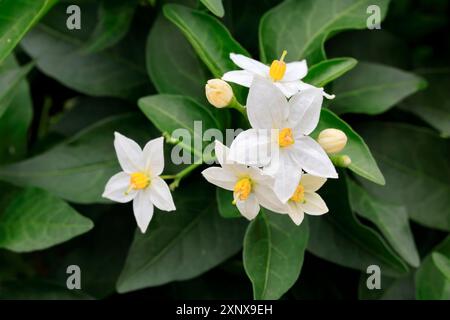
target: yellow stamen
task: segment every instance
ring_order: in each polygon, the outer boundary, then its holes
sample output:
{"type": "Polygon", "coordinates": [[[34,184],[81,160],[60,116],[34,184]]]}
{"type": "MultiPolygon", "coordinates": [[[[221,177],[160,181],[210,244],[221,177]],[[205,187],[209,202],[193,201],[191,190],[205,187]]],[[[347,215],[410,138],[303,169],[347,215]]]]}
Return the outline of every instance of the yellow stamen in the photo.
{"type": "Polygon", "coordinates": [[[292,130],[291,128],[284,128],[280,130],[278,140],[280,148],[281,147],[286,147],[291,145],[295,142],[294,141],[292,130]]]}
{"type": "Polygon", "coordinates": [[[252,184],[251,180],[247,177],[244,177],[237,181],[237,182],[234,187],[234,199],[233,204],[235,204],[237,199],[241,200],[242,201],[246,200],[249,196],[252,190],[252,184]]]}
{"type": "Polygon", "coordinates": [[[271,65],[269,73],[273,81],[277,81],[282,80],[285,74],[286,70],[286,64],[284,61],[285,56],[286,56],[288,51],[284,50],[280,59],[281,60],[274,60],[271,65]]]}
{"type": "Polygon", "coordinates": [[[299,184],[296,189],[294,193],[290,199],[291,200],[298,203],[299,202],[303,203],[304,201],[304,187],[300,184],[299,184]]]}
{"type": "Polygon", "coordinates": [[[127,194],[133,189],[137,190],[144,189],[149,185],[150,181],[149,177],[145,174],[141,172],[136,172],[131,174],[130,179],[130,185],[128,189],[125,193],[126,194],[127,194]]]}

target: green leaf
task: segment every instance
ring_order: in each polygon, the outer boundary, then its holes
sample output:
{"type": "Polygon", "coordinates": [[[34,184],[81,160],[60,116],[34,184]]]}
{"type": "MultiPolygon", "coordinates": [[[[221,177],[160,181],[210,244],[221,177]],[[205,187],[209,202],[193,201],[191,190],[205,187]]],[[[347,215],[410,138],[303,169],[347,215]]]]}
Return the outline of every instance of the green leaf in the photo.
{"type": "Polygon", "coordinates": [[[216,190],[216,197],[218,206],[218,210],[221,216],[225,218],[238,218],[242,217],[242,216],[236,206],[232,204],[233,200],[233,193],[227,190],[217,187],[216,190]]]}
{"type": "Polygon", "coordinates": [[[222,0],[200,0],[213,14],[219,17],[223,17],[225,13],[223,5],[222,0]]]}
{"type": "Polygon", "coordinates": [[[47,75],[55,79],[70,88],[92,96],[105,96],[134,99],[149,93],[151,89],[145,70],[143,48],[144,40],[142,27],[137,26],[115,47],[98,53],[86,54],[83,49],[89,35],[87,31],[92,29],[95,22],[95,8],[86,4],[81,7],[83,14],[83,26],[81,30],[69,31],[66,26],[67,15],[65,11],[66,5],[56,6],[43,21],[32,29],[22,42],[22,46],[25,50],[36,62],[39,69],[47,75]]]}
{"type": "Polygon", "coordinates": [[[93,226],[92,221],[82,216],[63,201],[56,197],[42,190],[34,188],[30,188],[24,190],[16,195],[13,199],[6,207],[0,217],[0,247],[4,248],[17,252],[27,252],[44,249],[66,241],[74,237],[89,231],[93,226]]]}
{"type": "Polygon", "coordinates": [[[316,217],[310,216],[308,220],[310,228],[310,239],[308,245],[308,250],[318,257],[346,267],[357,269],[366,272],[367,267],[371,265],[378,265],[381,269],[384,275],[397,277],[405,274],[409,271],[408,267],[398,255],[391,249],[383,238],[376,231],[360,222],[350,208],[345,176],[341,174],[339,180],[329,179],[323,188],[321,189],[322,195],[329,209],[328,213],[322,216],[316,217]]]}
{"type": "Polygon", "coordinates": [[[202,12],[179,5],[173,4],[168,4],[163,7],[164,15],[180,29],[189,41],[200,58],[216,78],[221,78],[225,72],[236,69],[236,67],[229,57],[229,53],[235,53],[248,55],[245,49],[233,39],[229,31],[215,18],[202,12]]]}
{"type": "Polygon", "coordinates": [[[351,159],[352,162],[348,168],[357,174],[369,180],[378,184],[384,185],[385,181],[383,175],[379,169],[377,164],[370,151],[363,139],[345,122],[328,109],[322,109],[321,116],[318,126],[311,135],[315,139],[323,129],[334,128],[341,130],[346,134],[348,139],[346,147],[336,155],[348,155],[351,159]]]}
{"type": "Polygon", "coordinates": [[[151,122],[162,132],[166,132],[171,134],[176,130],[185,129],[191,138],[190,141],[181,141],[179,144],[188,151],[192,151],[198,156],[202,155],[202,148],[204,144],[203,139],[203,131],[212,128],[223,129],[223,127],[213,116],[208,108],[187,97],[161,94],[142,98],[138,102],[139,107],[151,122]],[[202,130],[196,129],[194,122],[201,123],[202,130]]]}
{"type": "Polygon", "coordinates": [[[72,202],[81,203],[108,202],[100,196],[104,190],[105,184],[112,175],[120,171],[113,144],[115,130],[141,143],[141,145],[157,135],[156,131],[147,122],[136,115],[126,115],[114,116],[103,120],[87,128],[76,135],[44,153],[20,162],[0,168],[0,179],[19,186],[35,186],[46,190],[62,198],[72,202]]]}
{"type": "Polygon", "coordinates": [[[108,48],[118,43],[127,33],[130,27],[138,1],[136,0],[129,0],[125,1],[119,0],[104,0],[100,3],[98,22],[89,40],[84,45],[84,52],[89,53],[98,52],[108,48]]]}
{"type": "Polygon", "coordinates": [[[420,300],[450,300],[450,237],[448,237],[440,244],[427,256],[418,270],[417,270],[415,279],[416,283],[416,298],[420,300]]]}
{"type": "Polygon", "coordinates": [[[214,190],[202,183],[195,183],[186,188],[181,192],[175,192],[174,198],[177,209],[174,213],[157,212],[152,221],[145,235],[137,231],[123,270],[117,284],[117,290],[122,293],[148,287],[157,286],[173,281],[190,279],[199,275],[216,266],[238,252],[241,248],[245,225],[244,220],[232,219],[223,219],[216,211],[216,203],[210,195],[214,190]]]}
{"type": "Polygon", "coordinates": [[[262,210],[257,217],[249,225],[245,235],[243,257],[245,270],[252,283],[253,287],[254,298],[259,300],[278,299],[294,285],[298,278],[303,264],[304,255],[308,241],[309,231],[306,219],[300,226],[295,225],[287,215],[282,215],[268,211],[262,210]]]}
{"type": "Polygon", "coordinates": [[[204,87],[209,77],[208,72],[202,63],[197,57],[189,42],[185,39],[180,31],[161,14],[156,20],[149,34],[146,51],[147,69],[149,75],[159,93],[178,94],[188,96],[193,98],[200,102],[205,102],[205,91],[204,87]]]}
{"type": "Polygon", "coordinates": [[[30,0],[18,0],[14,1],[0,1],[0,12],[2,13],[0,19],[0,63],[9,55],[29,29],[58,1],[56,0],[44,0],[40,1],[30,0]]]}
{"type": "Polygon", "coordinates": [[[369,16],[366,12],[369,5],[379,5],[382,19],[386,15],[389,0],[306,0],[302,1],[286,0],[281,4],[267,12],[261,20],[259,33],[261,57],[264,62],[269,62],[279,57],[283,50],[288,50],[288,61],[294,61],[306,58],[310,64],[315,64],[325,59],[325,54],[323,48],[324,43],[327,38],[338,31],[349,29],[362,29],[367,28],[367,20],[369,16]]]}
{"type": "Polygon", "coordinates": [[[0,119],[10,105],[15,95],[20,83],[25,78],[28,73],[32,68],[32,64],[30,64],[21,68],[17,67],[13,68],[3,67],[0,70],[0,119]]]}
{"type": "Polygon", "coordinates": [[[351,180],[347,178],[347,184],[349,192],[350,204],[353,211],[375,224],[396,252],[409,264],[414,267],[418,267],[420,263],[420,259],[409,224],[409,219],[405,207],[381,202],[374,198],[363,188],[351,180]]]}
{"type": "Polygon", "coordinates": [[[434,72],[423,74],[430,85],[424,91],[420,92],[404,101],[400,106],[403,110],[411,112],[424,120],[429,124],[441,132],[441,135],[445,137],[450,137],[450,101],[448,98],[448,89],[450,86],[450,72],[439,72],[439,70],[434,70],[434,72]]]}
{"type": "MultiPolygon", "coordinates": [[[[11,100],[6,107],[6,110],[0,118],[0,135],[2,138],[0,141],[0,163],[3,164],[17,160],[25,155],[27,146],[28,130],[32,120],[33,108],[28,84],[26,79],[22,79],[18,84],[12,95],[11,100]]],[[[0,79],[5,71],[18,68],[17,62],[11,54],[8,59],[5,60],[0,68],[0,79]]],[[[0,103],[0,108],[2,108],[2,103],[0,103]]]]}
{"type": "Polygon", "coordinates": [[[358,128],[362,135],[370,146],[386,178],[386,187],[379,187],[360,180],[367,190],[382,203],[390,203],[405,206],[411,219],[428,227],[450,231],[450,199],[448,195],[450,191],[450,168],[447,163],[450,156],[450,141],[442,139],[429,130],[408,125],[391,123],[375,122],[377,123],[367,123],[358,128]]]}
{"type": "Polygon", "coordinates": [[[330,104],[330,108],[338,114],[347,113],[362,113],[372,115],[382,113],[399,103],[401,100],[426,86],[426,81],[414,74],[391,67],[377,64],[360,62],[356,68],[335,82],[333,88],[333,93],[337,96],[330,104]]]}
{"type": "Polygon", "coordinates": [[[356,66],[357,60],[350,58],[335,58],[320,62],[316,64],[309,68],[307,76],[301,80],[307,83],[313,85],[317,87],[323,87],[327,84],[340,77],[356,66]]]}

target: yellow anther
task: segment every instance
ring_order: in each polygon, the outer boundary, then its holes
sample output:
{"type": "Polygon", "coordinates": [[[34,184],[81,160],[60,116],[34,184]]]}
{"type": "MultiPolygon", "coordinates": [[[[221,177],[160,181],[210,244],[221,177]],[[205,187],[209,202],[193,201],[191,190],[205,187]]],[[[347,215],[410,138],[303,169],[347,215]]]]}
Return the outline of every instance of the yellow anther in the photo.
{"type": "Polygon", "coordinates": [[[304,201],[304,187],[300,184],[299,184],[296,189],[294,193],[290,199],[291,200],[298,203],[300,202],[303,203],[304,201]]]}
{"type": "Polygon", "coordinates": [[[285,56],[286,56],[288,51],[284,50],[280,59],[281,60],[274,60],[271,65],[270,69],[269,74],[273,81],[277,81],[282,80],[285,74],[286,70],[286,64],[284,61],[285,56]]]}
{"type": "Polygon", "coordinates": [[[127,194],[133,189],[137,190],[144,189],[149,185],[150,181],[149,177],[145,174],[141,172],[136,172],[131,174],[130,179],[130,185],[128,189],[125,193],[127,194]]]}
{"type": "Polygon", "coordinates": [[[246,200],[249,196],[252,190],[252,184],[251,180],[247,177],[239,179],[234,187],[234,195],[235,201],[234,199],[233,203],[234,205],[237,199],[238,199],[242,201],[246,200]]]}
{"type": "Polygon", "coordinates": [[[286,147],[291,145],[295,142],[294,141],[292,130],[291,128],[284,128],[280,130],[278,140],[280,148],[281,147],[286,147]]]}

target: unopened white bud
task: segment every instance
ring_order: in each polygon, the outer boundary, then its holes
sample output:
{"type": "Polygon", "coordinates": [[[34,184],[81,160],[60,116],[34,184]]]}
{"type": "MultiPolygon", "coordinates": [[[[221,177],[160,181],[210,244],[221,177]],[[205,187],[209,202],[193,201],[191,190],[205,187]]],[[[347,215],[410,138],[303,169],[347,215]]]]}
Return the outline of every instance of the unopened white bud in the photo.
{"type": "Polygon", "coordinates": [[[322,131],[320,133],[317,140],[318,142],[326,152],[326,153],[331,154],[337,153],[341,151],[345,148],[347,141],[347,136],[343,131],[336,129],[329,128],[322,131]]]}
{"type": "Polygon", "coordinates": [[[223,108],[228,106],[231,102],[234,96],[233,91],[230,85],[226,82],[220,79],[212,79],[207,81],[207,83],[205,86],[205,91],[207,99],[209,103],[218,108],[223,108]]]}

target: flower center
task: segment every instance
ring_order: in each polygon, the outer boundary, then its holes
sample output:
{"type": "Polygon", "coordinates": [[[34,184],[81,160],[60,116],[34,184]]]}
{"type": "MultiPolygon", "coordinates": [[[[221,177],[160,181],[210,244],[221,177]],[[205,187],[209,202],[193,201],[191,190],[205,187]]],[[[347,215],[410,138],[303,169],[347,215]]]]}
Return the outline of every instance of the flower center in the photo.
{"type": "Polygon", "coordinates": [[[280,130],[278,140],[280,148],[281,147],[286,147],[291,145],[295,142],[294,141],[292,130],[291,128],[284,128],[280,130]]]}
{"type": "Polygon", "coordinates": [[[246,200],[249,196],[252,190],[252,184],[251,180],[247,177],[239,179],[234,187],[234,196],[235,200],[232,202],[235,203],[237,199],[242,200],[242,201],[246,200]]]}
{"type": "Polygon", "coordinates": [[[150,181],[149,177],[145,174],[141,172],[136,172],[131,174],[130,179],[130,186],[126,193],[127,194],[133,189],[137,190],[144,189],[149,185],[150,181]]]}
{"type": "Polygon", "coordinates": [[[302,203],[304,202],[304,187],[300,184],[299,184],[296,189],[294,193],[290,199],[292,201],[299,203],[299,202],[302,203]]]}
{"type": "Polygon", "coordinates": [[[269,74],[273,81],[277,81],[282,80],[285,74],[286,70],[286,64],[284,61],[285,56],[286,56],[288,51],[284,50],[280,59],[281,60],[274,60],[271,65],[269,72],[269,74]]]}

